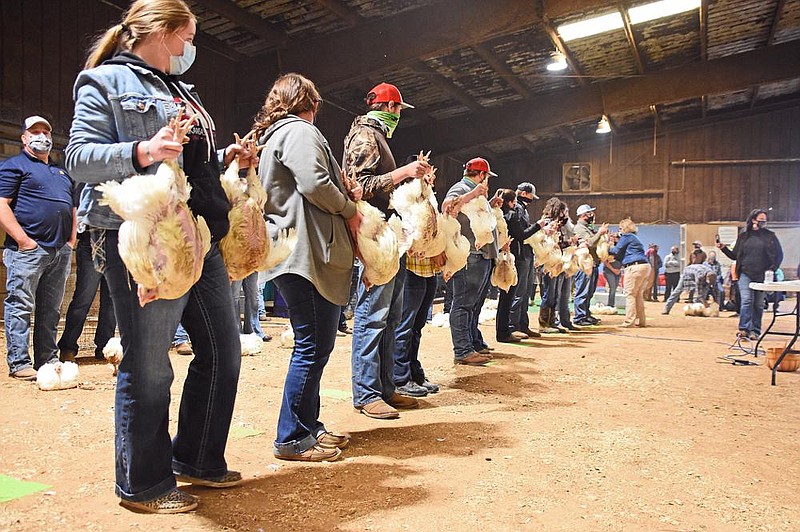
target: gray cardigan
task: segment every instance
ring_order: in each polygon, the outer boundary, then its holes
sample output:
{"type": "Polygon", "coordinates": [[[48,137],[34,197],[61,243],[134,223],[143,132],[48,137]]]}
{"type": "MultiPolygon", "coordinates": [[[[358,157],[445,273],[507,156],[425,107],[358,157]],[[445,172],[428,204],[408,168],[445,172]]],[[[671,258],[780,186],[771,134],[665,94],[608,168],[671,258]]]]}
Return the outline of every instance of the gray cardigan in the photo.
{"type": "Polygon", "coordinates": [[[310,281],[323,297],[335,304],[344,305],[348,302],[354,255],[353,246],[345,220],[356,213],[355,203],[348,198],[341,180],[339,167],[324,136],[314,125],[293,115],[288,115],[271,126],[259,140],[259,144],[267,144],[260,154],[259,175],[268,195],[265,213],[270,234],[273,239],[279,230],[296,227],[298,239],[296,248],[286,260],[267,272],[267,279],[273,279],[283,274],[296,274],[310,281]]]}

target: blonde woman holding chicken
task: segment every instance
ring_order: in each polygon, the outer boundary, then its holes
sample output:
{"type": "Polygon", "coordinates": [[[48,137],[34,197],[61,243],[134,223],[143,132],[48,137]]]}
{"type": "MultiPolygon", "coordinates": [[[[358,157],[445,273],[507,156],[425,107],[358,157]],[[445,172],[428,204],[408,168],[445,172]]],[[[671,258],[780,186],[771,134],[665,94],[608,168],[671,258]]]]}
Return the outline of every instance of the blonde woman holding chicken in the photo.
{"type": "Polygon", "coordinates": [[[233,412],[241,360],[239,336],[227,272],[216,243],[227,233],[229,204],[219,181],[220,171],[238,155],[248,161],[255,156],[237,144],[217,151],[213,121],[190,86],[176,78],[188,69],[194,58],[195,17],[182,0],[134,0],[120,22],[108,29],[96,42],[74,86],[75,112],[65,158],[73,178],[88,184],[82,193],[79,214],[89,228],[95,264],[102,269],[114,304],[124,355],[118,371],[114,413],[116,433],[116,492],[124,507],[150,513],[181,513],[197,508],[197,497],[176,488],[176,480],[217,488],[231,487],[243,482],[240,473],[228,469],[224,455],[233,412]],[[200,225],[196,218],[206,219],[205,246],[197,246],[188,233],[156,250],[150,244],[123,251],[126,236],[122,220],[105,202],[103,191],[138,183],[143,184],[136,197],[145,198],[162,179],[165,167],[175,186],[187,179],[192,188],[182,227],[200,225]],[[131,254],[140,261],[163,252],[166,265],[197,263],[176,251],[191,246],[196,250],[209,249],[201,258],[199,276],[184,294],[168,299],[159,296],[159,288],[148,287],[134,281],[126,258],[131,254]],[[170,389],[174,376],[168,352],[179,321],[183,321],[195,352],[184,383],[175,437],[169,437],[170,389]],[[187,135],[185,145],[174,136],[178,128],[187,135]],[[185,112],[197,117],[197,122],[183,120],[185,112]],[[175,129],[166,126],[177,120],[183,123],[175,129]]]}
{"type": "Polygon", "coordinates": [[[354,259],[353,243],[361,218],[354,202],[361,198],[361,187],[351,189],[352,199],[347,195],[338,165],[326,139],[314,125],[322,100],[313,82],[298,74],[290,73],[278,78],[270,90],[253,126],[259,144],[263,146],[258,174],[269,197],[264,211],[271,235],[295,227],[299,239],[293,253],[277,266],[266,272],[266,279],[274,282],[286,302],[294,335],[294,346],[286,378],[273,453],[278,459],[314,462],[338,460],[350,440],[347,436],[329,432],[320,420],[320,383],[323,371],[334,346],[341,307],[347,304],[354,259]]]}

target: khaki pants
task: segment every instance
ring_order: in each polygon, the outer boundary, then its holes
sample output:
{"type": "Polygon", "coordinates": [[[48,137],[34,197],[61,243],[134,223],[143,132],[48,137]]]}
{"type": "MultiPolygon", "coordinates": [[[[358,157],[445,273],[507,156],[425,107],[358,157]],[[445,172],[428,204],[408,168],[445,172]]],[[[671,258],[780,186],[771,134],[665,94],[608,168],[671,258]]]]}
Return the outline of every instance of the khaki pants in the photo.
{"type": "Polygon", "coordinates": [[[625,327],[632,327],[636,325],[644,328],[646,320],[644,302],[644,292],[646,283],[651,271],[650,264],[637,264],[625,267],[624,286],[624,291],[626,298],[626,318],[622,325],[625,327]]]}

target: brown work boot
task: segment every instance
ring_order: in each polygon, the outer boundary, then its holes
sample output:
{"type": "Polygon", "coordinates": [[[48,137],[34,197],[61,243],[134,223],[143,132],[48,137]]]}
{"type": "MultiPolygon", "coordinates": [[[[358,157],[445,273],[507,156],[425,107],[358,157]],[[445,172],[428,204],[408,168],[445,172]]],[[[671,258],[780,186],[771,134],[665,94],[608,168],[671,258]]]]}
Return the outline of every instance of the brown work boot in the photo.
{"type": "Polygon", "coordinates": [[[322,432],[317,438],[317,446],[328,449],[335,448],[344,449],[349,445],[350,437],[346,435],[341,435],[328,432],[322,432]]]}
{"type": "Polygon", "coordinates": [[[276,452],[273,453],[276,458],[283,460],[294,461],[317,462],[327,461],[327,462],[339,460],[343,452],[337,447],[329,448],[324,448],[318,445],[314,445],[302,453],[290,454],[280,454],[276,452]]]}
{"type": "Polygon", "coordinates": [[[492,358],[479,354],[481,353],[473,352],[462,358],[455,358],[454,361],[457,364],[478,366],[482,366],[489,362],[492,358]]]}
{"type": "Polygon", "coordinates": [[[414,409],[419,407],[419,403],[418,400],[412,397],[408,397],[395,392],[391,398],[386,402],[390,405],[396,408],[405,409],[414,409]]]}
{"type": "Polygon", "coordinates": [[[27,367],[12,373],[10,376],[15,379],[25,381],[31,381],[36,380],[37,376],[37,371],[31,367],[27,367]]]}
{"type": "Polygon", "coordinates": [[[367,404],[354,407],[359,411],[368,417],[379,419],[394,419],[399,418],[399,412],[381,399],[367,404]]]}

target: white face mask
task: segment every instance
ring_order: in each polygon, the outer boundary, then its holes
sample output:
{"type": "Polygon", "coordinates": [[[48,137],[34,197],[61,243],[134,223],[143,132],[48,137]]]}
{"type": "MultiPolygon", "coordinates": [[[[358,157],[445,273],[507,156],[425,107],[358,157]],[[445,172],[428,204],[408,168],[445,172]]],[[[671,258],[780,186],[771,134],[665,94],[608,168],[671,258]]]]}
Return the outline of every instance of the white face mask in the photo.
{"type": "Polygon", "coordinates": [[[29,137],[28,144],[32,151],[41,154],[50,152],[52,147],[52,140],[48,138],[45,134],[41,133],[41,134],[32,135],[29,137]]]}
{"type": "Polygon", "coordinates": [[[169,74],[174,75],[180,75],[186,72],[192,65],[196,57],[196,47],[188,41],[183,41],[183,55],[179,56],[170,55],[170,59],[169,74]]]}

